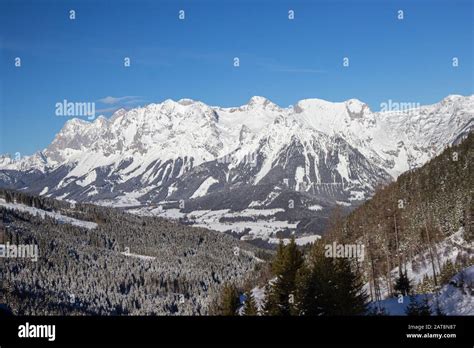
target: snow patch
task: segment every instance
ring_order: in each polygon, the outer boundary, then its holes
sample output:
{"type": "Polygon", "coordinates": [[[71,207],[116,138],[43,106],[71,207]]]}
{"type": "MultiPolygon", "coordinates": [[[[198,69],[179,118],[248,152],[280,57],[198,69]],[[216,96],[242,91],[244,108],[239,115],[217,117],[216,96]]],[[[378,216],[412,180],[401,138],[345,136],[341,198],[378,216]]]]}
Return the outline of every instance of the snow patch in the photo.
{"type": "Polygon", "coordinates": [[[308,209],[312,211],[318,211],[323,209],[322,206],[318,205],[310,205],[312,206],[308,206],[308,209]]]}
{"type": "Polygon", "coordinates": [[[192,196],[190,197],[191,199],[201,197],[206,195],[210,187],[214,184],[219,182],[218,180],[212,177],[208,177],[204,182],[202,182],[198,189],[194,192],[192,196]]]}

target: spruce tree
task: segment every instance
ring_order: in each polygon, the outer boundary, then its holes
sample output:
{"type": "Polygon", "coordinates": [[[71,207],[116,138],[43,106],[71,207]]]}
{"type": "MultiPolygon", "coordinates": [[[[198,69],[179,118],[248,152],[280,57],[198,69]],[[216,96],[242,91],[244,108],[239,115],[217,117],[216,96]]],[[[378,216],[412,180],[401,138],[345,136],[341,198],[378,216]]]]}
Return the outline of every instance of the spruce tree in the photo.
{"type": "Polygon", "coordinates": [[[298,270],[299,270],[303,263],[302,253],[299,251],[294,239],[293,237],[289,244],[285,246],[280,242],[277,252],[277,254],[272,264],[272,270],[276,278],[268,287],[266,294],[265,313],[269,315],[290,315],[293,313],[296,285],[295,283],[298,270]]]}
{"type": "Polygon", "coordinates": [[[349,259],[344,258],[336,260],[335,284],[337,284],[337,291],[335,292],[336,298],[335,298],[337,305],[333,314],[338,315],[360,315],[365,313],[367,309],[366,305],[368,298],[368,296],[363,288],[364,285],[359,274],[352,270],[351,264],[349,259]]]}
{"type": "Polygon", "coordinates": [[[411,292],[412,287],[409,279],[406,272],[401,272],[400,276],[396,281],[394,288],[397,292],[405,296],[409,295],[411,292]]]}
{"type": "Polygon", "coordinates": [[[296,297],[295,310],[298,315],[319,315],[321,312],[319,302],[321,298],[317,295],[319,292],[319,280],[315,278],[316,274],[313,270],[308,267],[309,266],[304,265],[299,271],[297,275],[296,284],[296,288],[295,293],[296,297]]]}
{"type": "Polygon", "coordinates": [[[238,314],[237,311],[240,305],[239,296],[237,289],[234,285],[226,284],[223,289],[222,296],[219,306],[219,314],[226,316],[234,316],[238,314]]]}
{"type": "Polygon", "coordinates": [[[335,259],[326,257],[320,245],[315,245],[310,256],[307,268],[302,268],[298,275],[297,290],[297,308],[300,315],[360,315],[366,312],[367,295],[363,288],[363,283],[357,273],[352,270],[349,259],[335,259]]]}
{"type": "Polygon", "coordinates": [[[243,315],[248,316],[254,316],[258,315],[258,308],[254,297],[251,291],[250,291],[246,293],[246,299],[244,303],[243,311],[243,315]]]}

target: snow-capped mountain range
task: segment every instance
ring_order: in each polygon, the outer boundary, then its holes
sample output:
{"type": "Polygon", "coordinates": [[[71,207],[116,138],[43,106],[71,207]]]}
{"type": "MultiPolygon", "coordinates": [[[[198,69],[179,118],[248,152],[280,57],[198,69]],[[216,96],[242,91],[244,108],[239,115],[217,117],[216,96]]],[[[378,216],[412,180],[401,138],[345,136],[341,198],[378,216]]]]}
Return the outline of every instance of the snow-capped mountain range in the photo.
{"type": "MultiPolygon", "coordinates": [[[[293,208],[305,209],[317,215],[336,204],[349,206],[368,198],[377,186],[394,179],[401,173],[421,165],[472,130],[474,115],[474,96],[452,95],[435,104],[398,112],[372,112],[367,104],[355,99],[335,103],[317,99],[305,99],[288,108],[283,108],[262,97],[252,97],[246,105],[229,108],[216,107],[188,99],[170,100],[129,110],[117,110],[110,119],[101,116],[92,122],[76,119],[69,120],[45,150],[17,161],[7,156],[0,157],[0,185],[61,199],[127,206],[160,214],[174,207],[176,215],[191,217],[191,212],[221,211],[226,214],[247,210],[273,210],[272,221],[283,219],[296,224],[302,220],[293,208]]],[[[216,221],[222,223],[222,213],[216,221]]],[[[233,214],[228,220],[237,220],[233,214]]],[[[258,212],[254,216],[267,214],[258,212]]]]}

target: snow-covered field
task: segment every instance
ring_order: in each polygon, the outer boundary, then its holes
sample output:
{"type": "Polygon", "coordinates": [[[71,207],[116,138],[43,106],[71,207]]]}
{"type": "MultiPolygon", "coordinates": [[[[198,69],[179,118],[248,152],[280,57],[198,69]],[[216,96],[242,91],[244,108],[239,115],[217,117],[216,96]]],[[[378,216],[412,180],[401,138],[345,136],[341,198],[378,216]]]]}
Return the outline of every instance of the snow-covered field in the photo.
{"type": "Polygon", "coordinates": [[[188,216],[195,216],[195,226],[207,228],[223,232],[230,230],[237,233],[242,233],[247,230],[248,234],[245,239],[254,239],[259,238],[266,240],[275,233],[286,228],[291,229],[296,229],[298,222],[292,223],[285,221],[278,221],[272,217],[278,209],[267,210],[247,209],[243,211],[243,215],[232,213],[228,213],[228,211],[210,211],[203,214],[200,211],[198,215],[194,215],[195,211],[188,216]],[[254,217],[256,221],[218,221],[223,218],[239,217],[237,216],[254,217]],[[259,219],[258,216],[264,216],[264,219],[259,219]]]}
{"type": "MultiPolygon", "coordinates": [[[[295,243],[300,246],[313,243],[317,240],[321,238],[321,236],[319,235],[311,235],[309,236],[304,236],[296,238],[295,239],[295,243]]],[[[288,238],[282,238],[284,239],[276,238],[269,238],[269,243],[277,244],[281,242],[280,241],[281,239],[286,246],[289,242],[290,244],[290,239],[288,238]]]]}
{"type": "MultiPolygon", "coordinates": [[[[244,240],[250,240],[259,238],[266,240],[270,243],[279,243],[280,239],[273,236],[277,232],[287,229],[295,230],[299,221],[291,223],[287,221],[279,221],[274,218],[274,215],[285,210],[280,208],[270,209],[259,209],[249,208],[239,212],[232,212],[228,209],[216,210],[198,210],[187,213],[183,213],[178,209],[167,209],[155,208],[151,210],[144,208],[139,209],[131,209],[130,212],[140,215],[149,215],[172,219],[178,219],[187,217],[189,221],[193,222],[193,226],[206,228],[220,232],[231,231],[237,233],[241,233],[248,232],[241,238],[244,240]],[[240,218],[238,217],[251,218],[244,221],[219,221],[223,218],[225,219],[240,218]]],[[[311,243],[320,238],[318,234],[296,238],[297,245],[303,245],[311,243]]],[[[323,208],[322,207],[316,205],[312,207],[315,211],[323,208]]],[[[283,243],[288,243],[290,239],[286,238],[283,243]]]]}

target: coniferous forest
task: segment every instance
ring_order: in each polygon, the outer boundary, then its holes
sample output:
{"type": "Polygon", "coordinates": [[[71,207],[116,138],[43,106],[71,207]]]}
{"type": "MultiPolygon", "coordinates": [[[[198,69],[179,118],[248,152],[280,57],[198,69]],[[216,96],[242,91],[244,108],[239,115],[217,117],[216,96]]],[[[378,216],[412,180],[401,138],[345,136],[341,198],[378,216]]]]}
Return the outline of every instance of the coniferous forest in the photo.
{"type": "Polygon", "coordinates": [[[3,242],[17,245],[34,244],[39,246],[39,258],[37,262],[18,258],[5,258],[3,262],[1,295],[0,302],[6,304],[14,314],[25,315],[58,314],[87,315],[162,315],[166,314],[197,315],[207,314],[210,301],[220,289],[221,284],[229,281],[240,283],[261,267],[262,259],[268,257],[268,252],[259,250],[227,235],[203,229],[189,227],[160,218],[139,217],[114,209],[82,204],[74,205],[42,197],[32,197],[23,193],[1,190],[0,195],[7,202],[13,202],[62,215],[55,217],[41,216],[0,206],[1,235],[3,242]],[[64,222],[64,216],[96,224],[94,228],[88,228],[64,222]]]}

